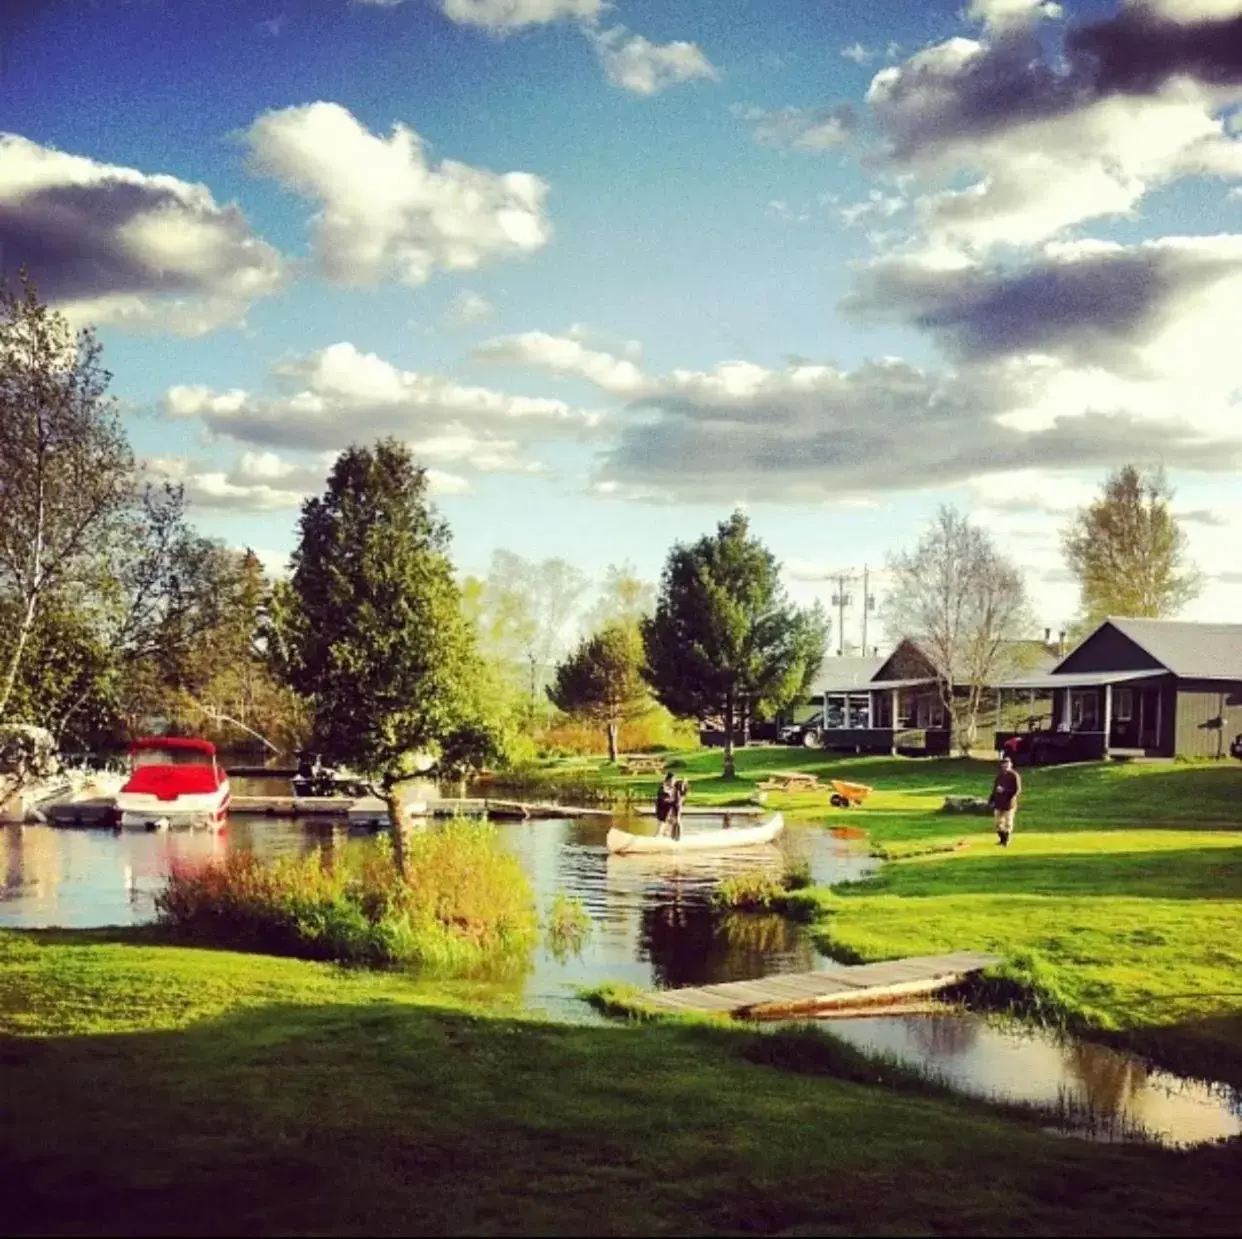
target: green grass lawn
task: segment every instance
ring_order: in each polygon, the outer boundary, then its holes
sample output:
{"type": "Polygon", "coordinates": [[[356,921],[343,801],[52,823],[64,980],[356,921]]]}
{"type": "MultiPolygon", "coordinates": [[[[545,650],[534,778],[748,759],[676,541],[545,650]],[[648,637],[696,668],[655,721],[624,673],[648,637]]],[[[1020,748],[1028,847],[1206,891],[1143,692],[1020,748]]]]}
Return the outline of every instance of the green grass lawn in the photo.
{"type": "Polygon", "coordinates": [[[83,1234],[826,1234],[1235,1234],[1239,1150],[1233,1145],[1184,1153],[1057,1139],[971,1103],[763,1064],[754,1050],[758,1034],[686,1026],[565,1027],[479,1004],[482,993],[468,986],[425,986],[392,974],[345,973],[325,965],[162,945],[156,932],[0,933],[0,1160],[6,1233],[83,1234]]]}
{"type": "Polygon", "coordinates": [[[823,922],[816,928],[823,946],[844,959],[862,961],[962,949],[992,949],[1010,960],[1009,974],[1039,998],[1044,1010],[1081,1029],[1101,1032],[1183,1069],[1242,1085],[1242,763],[1077,764],[1024,769],[1017,830],[1009,850],[998,849],[989,818],[941,812],[945,795],[988,795],[995,767],[994,761],[843,756],[795,748],[739,749],[737,780],[722,780],[719,750],[678,756],[693,784],[692,803],[747,797],[771,769],[799,769],[873,786],[874,792],[859,809],[836,810],[818,793],[769,794],[765,803],[797,820],[864,830],[873,851],[890,859],[876,881],[812,894],[823,922]]]}

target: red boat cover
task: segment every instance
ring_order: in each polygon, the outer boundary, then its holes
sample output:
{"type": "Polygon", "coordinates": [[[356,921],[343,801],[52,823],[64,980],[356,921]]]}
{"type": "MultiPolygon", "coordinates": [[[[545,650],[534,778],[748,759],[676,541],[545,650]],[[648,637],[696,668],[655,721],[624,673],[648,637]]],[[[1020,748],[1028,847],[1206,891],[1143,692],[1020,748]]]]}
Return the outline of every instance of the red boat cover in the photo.
{"type": "Polygon", "coordinates": [[[216,750],[214,744],[206,740],[189,737],[143,737],[132,742],[129,751],[132,753],[143,750],[158,749],[189,751],[199,752],[209,757],[214,757],[216,750]]]}
{"type": "Polygon", "coordinates": [[[152,795],[161,800],[172,801],[185,794],[208,794],[217,790],[227,778],[225,772],[211,766],[182,764],[178,765],[151,764],[138,767],[122,788],[122,793],[138,793],[152,795]]]}

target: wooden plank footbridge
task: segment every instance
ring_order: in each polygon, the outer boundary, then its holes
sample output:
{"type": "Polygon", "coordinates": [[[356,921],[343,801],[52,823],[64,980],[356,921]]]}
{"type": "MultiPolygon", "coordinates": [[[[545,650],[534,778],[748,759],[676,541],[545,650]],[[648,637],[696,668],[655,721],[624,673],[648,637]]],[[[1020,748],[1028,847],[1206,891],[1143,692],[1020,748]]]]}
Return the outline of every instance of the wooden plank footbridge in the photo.
{"type": "Polygon", "coordinates": [[[748,981],[728,982],[706,986],[646,992],[641,999],[643,1006],[661,1013],[728,1015],[738,1019],[755,1019],[856,1015],[948,988],[975,973],[1000,962],[999,956],[983,952],[965,951],[942,955],[917,957],[821,971],[779,975],[748,981]]]}

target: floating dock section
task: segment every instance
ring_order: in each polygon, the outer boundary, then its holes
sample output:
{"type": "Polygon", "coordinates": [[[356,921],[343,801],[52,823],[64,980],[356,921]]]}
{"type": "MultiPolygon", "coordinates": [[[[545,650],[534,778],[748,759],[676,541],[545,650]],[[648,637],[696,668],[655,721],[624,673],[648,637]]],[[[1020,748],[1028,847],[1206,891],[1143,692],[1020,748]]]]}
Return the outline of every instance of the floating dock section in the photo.
{"type": "Polygon", "coordinates": [[[817,972],[778,975],[750,981],[728,982],[716,985],[646,992],[641,999],[644,1007],[667,1013],[725,1014],[740,1019],[764,1019],[855,1015],[948,988],[1001,961],[999,956],[983,952],[965,951],[945,955],[916,957],[817,972]]]}

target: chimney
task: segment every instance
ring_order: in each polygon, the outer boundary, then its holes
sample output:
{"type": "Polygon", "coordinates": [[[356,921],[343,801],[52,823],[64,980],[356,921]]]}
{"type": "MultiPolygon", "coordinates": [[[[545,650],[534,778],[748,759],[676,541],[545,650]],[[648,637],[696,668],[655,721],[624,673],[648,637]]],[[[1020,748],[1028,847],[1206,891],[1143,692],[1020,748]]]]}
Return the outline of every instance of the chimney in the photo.
{"type": "Polygon", "coordinates": [[[1045,635],[1044,638],[1044,642],[1046,645],[1051,644],[1051,631],[1052,631],[1050,627],[1045,627],[1044,631],[1045,635]]]}
{"type": "Polygon", "coordinates": [[[1065,638],[1066,634],[1065,630],[1060,630],[1058,636],[1058,654],[1063,656],[1064,652],[1065,638]]]}
{"type": "Polygon", "coordinates": [[[878,657],[878,645],[873,648],[873,657],[878,657]]]}

